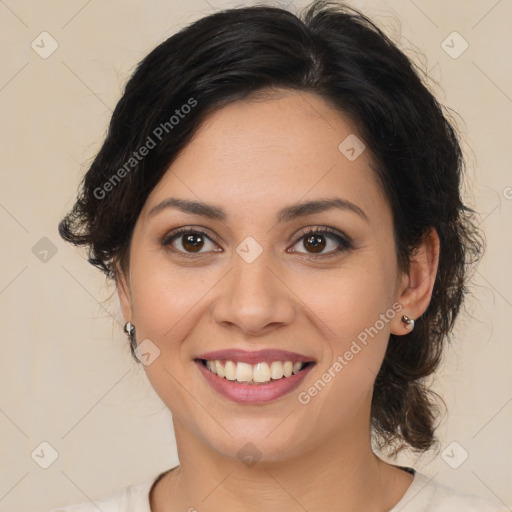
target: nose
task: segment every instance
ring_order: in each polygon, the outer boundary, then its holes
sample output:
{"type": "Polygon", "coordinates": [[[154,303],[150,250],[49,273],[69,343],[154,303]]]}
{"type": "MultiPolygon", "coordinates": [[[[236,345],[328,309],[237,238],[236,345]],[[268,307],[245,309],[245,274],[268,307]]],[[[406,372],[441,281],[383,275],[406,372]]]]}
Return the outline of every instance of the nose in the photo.
{"type": "Polygon", "coordinates": [[[213,315],[216,322],[222,326],[236,327],[245,334],[254,336],[263,335],[274,329],[291,324],[296,314],[295,304],[296,300],[293,293],[285,281],[271,265],[271,251],[266,250],[254,261],[248,263],[242,258],[235,254],[232,269],[223,280],[223,284],[218,290],[219,295],[215,301],[213,308],[213,315]]]}

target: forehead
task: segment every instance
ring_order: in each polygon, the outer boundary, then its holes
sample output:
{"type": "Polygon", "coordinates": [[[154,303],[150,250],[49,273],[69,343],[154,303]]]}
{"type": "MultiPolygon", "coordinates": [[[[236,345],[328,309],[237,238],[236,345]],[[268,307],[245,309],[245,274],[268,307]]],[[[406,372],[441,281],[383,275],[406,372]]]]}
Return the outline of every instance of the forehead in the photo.
{"type": "Polygon", "coordinates": [[[387,202],[377,182],[370,155],[351,123],[338,111],[314,94],[302,92],[279,91],[271,95],[267,94],[231,103],[209,115],[198,130],[191,141],[180,153],[148,199],[145,208],[146,212],[170,195],[210,203],[225,205],[224,209],[236,211],[237,219],[273,215],[285,205],[324,197],[340,197],[357,204],[364,210],[373,211],[376,219],[390,213],[387,202]]]}

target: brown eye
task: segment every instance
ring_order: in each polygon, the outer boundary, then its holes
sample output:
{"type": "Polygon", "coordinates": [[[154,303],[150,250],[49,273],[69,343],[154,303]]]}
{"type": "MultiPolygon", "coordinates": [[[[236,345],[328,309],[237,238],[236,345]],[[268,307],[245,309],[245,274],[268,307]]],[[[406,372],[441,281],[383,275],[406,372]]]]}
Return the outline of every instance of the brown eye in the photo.
{"type": "Polygon", "coordinates": [[[186,235],[182,235],[182,245],[187,251],[194,252],[198,252],[204,246],[204,241],[202,235],[194,233],[186,235]]]}
{"type": "Polygon", "coordinates": [[[214,248],[217,247],[206,233],[188,228],[171,233],[165,237],[162,243],[164,246],[169,247],[172,251],[181,253],[185,255],[190,254],[200,254],[212,251],[218,252],[220,250],[214,248]]]}
{"type": "Polygon", "coordinates": [[[352,245],[348,238],[346,238],[331,228],[317,228],[307,230],[299,237],[295,243],[297,246],[302,240],[302,246],[307,252],[297,251],[293,251],[303,254],[321,257],[327,257],[351,248],[352,245]],[[324,252],[325,248],[330,249],[324,252]]]}
{"type": "Polygon", "coordinates": [[[304,248],[308,249],[308,245],[311,248],[311,252],[315,253],[319,253],[325,248],[326,244],[325,237],[322,235],[314,234],[316,235],[311,235],[306,238],[304,238],[303,242],[304,248]]]}

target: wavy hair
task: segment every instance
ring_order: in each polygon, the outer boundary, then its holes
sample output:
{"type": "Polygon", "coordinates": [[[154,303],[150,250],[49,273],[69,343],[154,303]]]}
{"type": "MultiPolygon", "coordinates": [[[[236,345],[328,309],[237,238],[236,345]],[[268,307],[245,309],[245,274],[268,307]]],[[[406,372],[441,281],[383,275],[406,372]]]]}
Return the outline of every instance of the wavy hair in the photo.
{"type": "Polygon", "coordinates": [[[392,208],[396,252],[399,269],[407,272],[411,256],[432,226],[440,238],[440,258],[430,305],[407,336],[390,336],[386,355],[375,382],[371,413],[372,433],[380,448],[394,449],[394,455],[407,446],[417,451],[425,451],[434,444],[438,410],[435,396],[425,381],[439,366],[443,348],[463,302],[472,265],[478,260],[484,247],[472,210],[464,204],[461,195],[464,162],[458,136],[442,106],[429,91],[409,58],[365,15],[341,3],[316,1],[299,15],[279,8],[262,5],[224,10],[202,18],[162,42],[139,63],[113,113],[105,141],[83,179],[75,205],[59,224],[60,236],[75,245],[88,247],[88,261],[116,280],[116,262],[125,270],[129,264],[129,245],[134,226],[147,197],[211,111],[266,89],[282,88],[315,93],[353,122],[373,157],[375,173],[392,208]],[[160,127],[158,144],[142,158],[133,161],[134,153],[156,137],[155,128],[160,127]],[[173,124],[172,116],[179,116],[178,124],[173,124]]]}

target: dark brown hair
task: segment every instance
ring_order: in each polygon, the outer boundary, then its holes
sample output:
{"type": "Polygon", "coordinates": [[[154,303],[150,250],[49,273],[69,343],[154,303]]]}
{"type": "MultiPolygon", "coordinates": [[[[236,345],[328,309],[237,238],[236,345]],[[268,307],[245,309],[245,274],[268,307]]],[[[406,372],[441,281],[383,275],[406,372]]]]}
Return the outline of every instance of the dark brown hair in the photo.
{"type": "Polygon", "coordinates": [[[225,10],[203,18],[161,43],[138,65],[112,115],[107,138],[82,181],[80,194],[71,212],[60,222],[59,232],[66,241],[88,247],[90,263],[116,279],[116,261],[124,271],[129,263],[129,244],[135,223],[150,192],[199,128],[206,115],[228,103],[266,89],[285,88],[315,93],[352,121],[373,157],[375,173],[392,207],[398,268],[407,272],[411,255],[432,226],[440,237],[440,259],[431,302],[411,333],[404,336],[391,335],[388,348],[375,384],[371,413],[372,431],[380,448],[394,448],[395,453],[407,445],[422,452],[434,444],[438,408],[425,380],[434,373],[440,361],[443,346],[462,305],[471,268],[482,252],[483,244],[471,209],[463,204],[461,191],[464,163],[457,135],[442,108],[423,83],[409,59],[366,16],[340,3],[317,1],[300,16],[275,7],[259,6],[225,10]]]}

